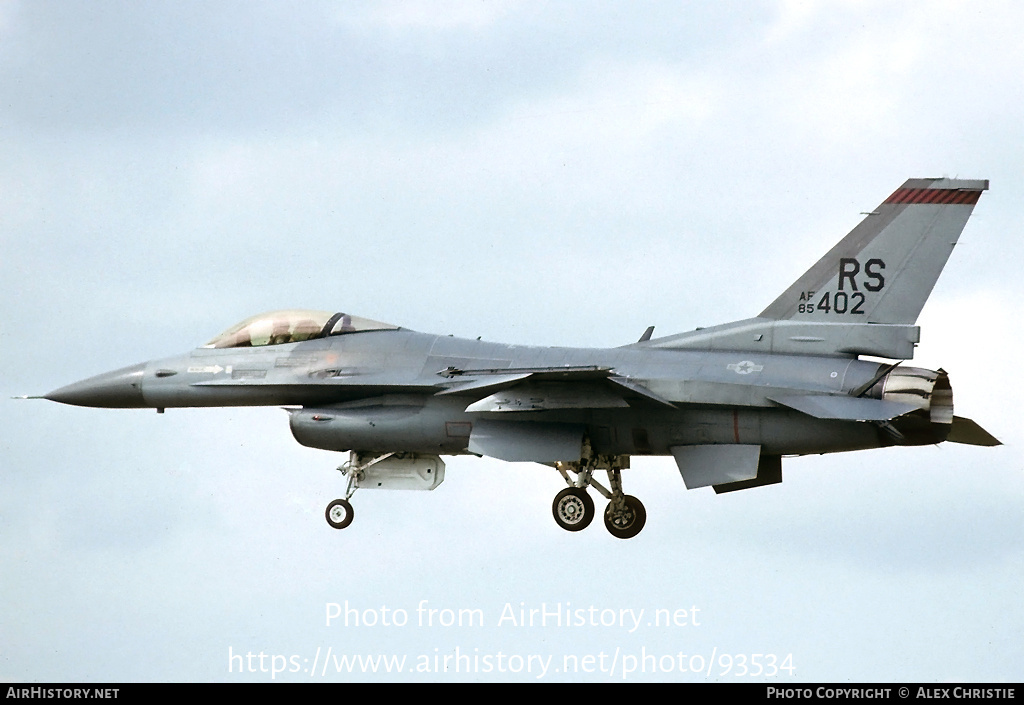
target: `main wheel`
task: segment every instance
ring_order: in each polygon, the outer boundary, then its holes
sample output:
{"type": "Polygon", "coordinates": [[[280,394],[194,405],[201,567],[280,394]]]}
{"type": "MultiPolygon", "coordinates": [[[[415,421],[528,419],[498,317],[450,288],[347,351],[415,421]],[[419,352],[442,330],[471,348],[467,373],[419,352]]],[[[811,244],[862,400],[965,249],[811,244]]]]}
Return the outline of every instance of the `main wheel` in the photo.
{"type": "Polygon", "coordinates": [[[329,525],[336,529],[343,529],[350,525],[354,517],[354,510],[351,504],[345,499],[336,499],[327,506],[326,513],[326,519],[329,525]]]}
{"type": "Polygon", "coordinates": [[[579,531],[587,527],[593,519],[595,512],[594,503],[586,490],[573,487],[568,487],[559,492],[554,499],[552,506],[552,513],[557,524],[562,528],[568,531],[579,531]]]}
{"type": "Polygon", "coordinates": [[[624,495],[625,508],[618,512],[613,511],[613,503],[609,503],[604,516],[606,528],[614,536],[621,539],[627,539],[636,536],[644,527],[646,520],[646,511],[639,499],[630,495],[624,495]]]}

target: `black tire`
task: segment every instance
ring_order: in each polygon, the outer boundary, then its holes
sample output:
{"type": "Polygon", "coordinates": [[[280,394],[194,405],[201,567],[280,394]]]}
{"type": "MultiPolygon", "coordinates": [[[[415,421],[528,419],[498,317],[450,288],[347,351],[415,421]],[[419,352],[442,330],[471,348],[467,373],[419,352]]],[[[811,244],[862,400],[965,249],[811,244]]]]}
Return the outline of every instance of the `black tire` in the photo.
{"type": "Polygon", "coordinates": [[[592,499],[584,489],[569,487],[559,492],[554,499],[552,506],[552,513],[557,524],[563,529],[573,532],[580,531],[589,526],[595,516],[595,507],[592,499]]]}
{"type": "Polygon", "coordinates": [[[328,524],[335,529],[344,529],[352,523],[354,516],[354,510],[351,504],[347,500],[341,499],[336,499],[328,505],[325,514],[328,524]]]}
{"type": "Polygon", "coordinates": [[[646,522],[646,511],[643,504],[635,497],[628,494],[623,497],[627,510],[616,517],[612,511],[612,506],[610,502],[605,512],[605,524],[608,531],[617,538],[624,539],[635,537],[643,528],[646,522]]]}

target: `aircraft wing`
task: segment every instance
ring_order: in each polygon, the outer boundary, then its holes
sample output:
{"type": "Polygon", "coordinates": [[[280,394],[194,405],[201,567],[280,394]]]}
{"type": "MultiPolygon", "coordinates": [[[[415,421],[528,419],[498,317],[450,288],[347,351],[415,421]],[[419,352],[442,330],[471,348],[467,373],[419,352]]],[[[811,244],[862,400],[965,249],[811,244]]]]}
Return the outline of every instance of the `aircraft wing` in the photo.
{"type": "Polygon", "coordinates": [[[567,383],[563,382],[526,382],[495,393],[467,406],[466,412],[500,412],[539,411],[561,409],[614,408],[630,406],[625,399],[606,385],[592,382],[567,383]]]}
{"type": "Polygon", "coordinates": [[[436,396],[473,393],[496,389],[502,389],[533,376],[531,372],[520,372],[505,374],[490,374],[464,380],[437,393],[436,396]]]}
{"type": "Polygon", "coordinates": [[[616,374],[608,367],[588,366],[584,367],[538,367],[534,368],[463,370],[452,368],[442,371],[442,375],[460,379],[455,384],[437,393],[438,396],[451,395],[472,395],[478,398],[467,406],[466,412],[520,412],[562,409],[616,408],[653,403],[675,408],[674,404],[634,381],[616,374]],[[492,392],[481,398],[480,393],[492,392]]]}
{"type": "Polygon", "coordinates": [[[497,415],[507,412],[531,412],[571,409],[605,409],[654,404],[676,408],[672,403],[632,380],[615,374],[611,368],[597,366],[483,369],[448,368],[440,374],[456,381],[435,396],[461,395],[473,398],[466,407],[467,412],[489,414],[474,421],[468,444],[469,452],[513,462],[554,462],[580,456],[585,428],[580,424],[500,419],[497,415]]]}

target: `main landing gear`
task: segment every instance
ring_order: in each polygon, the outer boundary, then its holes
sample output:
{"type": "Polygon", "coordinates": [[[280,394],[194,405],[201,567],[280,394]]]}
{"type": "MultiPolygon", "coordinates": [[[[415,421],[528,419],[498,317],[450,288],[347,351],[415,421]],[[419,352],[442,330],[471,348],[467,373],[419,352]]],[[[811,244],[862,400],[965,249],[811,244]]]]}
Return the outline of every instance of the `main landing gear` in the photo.
{"type": "Polygon", "coordinates": [[[591,523],[595,514],[595,506],[586,488],[591,485],[610,502],[604,512],[605,527],[616,538],[627,539],[636,536],[644,527],[646,520],[646,512],[642,503],[635,497],[623,494],[620,470],[629,467],[629,456],[593,456],[580,462],[558,462],[555,466],[569,486],[557,494],[552,505],[552,512],[557,525],[568,531],[581,531],[591,523]],[[606,470],[611,490],[607,489],[591,477],[599,469],[606,470]]]}

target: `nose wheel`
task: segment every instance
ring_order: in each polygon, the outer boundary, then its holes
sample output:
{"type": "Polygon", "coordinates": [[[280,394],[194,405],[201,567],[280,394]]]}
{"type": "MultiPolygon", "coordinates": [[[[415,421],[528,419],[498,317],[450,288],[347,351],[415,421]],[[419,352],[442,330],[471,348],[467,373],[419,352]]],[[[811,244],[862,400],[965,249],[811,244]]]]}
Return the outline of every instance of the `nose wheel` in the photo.
{"type": "Polygon", "coordinates": [[[326,513],[326,519],[329,525],[336,529],[343,529],[350,525],[354,517],[354,510],[351,504],[345,499],[336,499],[327,506],[326,513]]]}

